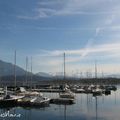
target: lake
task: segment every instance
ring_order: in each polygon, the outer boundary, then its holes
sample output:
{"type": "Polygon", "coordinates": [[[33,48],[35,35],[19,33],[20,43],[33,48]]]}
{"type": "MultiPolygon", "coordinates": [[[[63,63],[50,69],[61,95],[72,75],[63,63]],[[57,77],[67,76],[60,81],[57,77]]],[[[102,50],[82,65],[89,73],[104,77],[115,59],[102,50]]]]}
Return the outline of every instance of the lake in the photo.
{"type": "MultiPolygon", "coordinates": [[[[41,108],[34,109],[36,108],[24,108],[20,107],[6,108],[1,108],[0,111],[0,120],[119,120],[120,118],[120,88],[118,85],[117,89],[118,87],[117,91],[113,91],[112,90],[111,95],[106,96],[104,95],[95,97],[94,98],[92,94],[89,94],[77,93],[76,96],[75,104],[71,105],[59,105],[51,104],[47,107],[41,108]]],[[[44,96],[50,97],[50,98],[58,96],[58,93],[44,93],[44,96]]]]}

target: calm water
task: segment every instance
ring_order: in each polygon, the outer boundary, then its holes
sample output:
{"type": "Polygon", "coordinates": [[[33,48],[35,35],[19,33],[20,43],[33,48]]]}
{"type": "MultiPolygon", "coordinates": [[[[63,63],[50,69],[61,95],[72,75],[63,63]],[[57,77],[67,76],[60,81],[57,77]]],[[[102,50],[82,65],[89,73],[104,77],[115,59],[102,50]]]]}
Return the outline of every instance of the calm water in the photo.
{"type": "MultiPolygon", "coordinates": [[[[93,97],[92,94],[76,94],[76,104],[70,105],[60,105],[50,104],[50,106],[48,107],[36,109],[17,107],[8,109],[6,108],[2,109],[1,107],[0,112],[0,120],[120,120],[120,86],[117,91],[112,91],[111,95],[107,96],[103,95],[101,96],[93,97]],[[7,113],[8,115],[8,111],[10,114],[19,115],[16,117],[6,117],[2,116],[2,114],[7,113]]],[[[56,96],[59,94],[55,93],[44,93],[44,95],[50,97],[56,96]]]]}

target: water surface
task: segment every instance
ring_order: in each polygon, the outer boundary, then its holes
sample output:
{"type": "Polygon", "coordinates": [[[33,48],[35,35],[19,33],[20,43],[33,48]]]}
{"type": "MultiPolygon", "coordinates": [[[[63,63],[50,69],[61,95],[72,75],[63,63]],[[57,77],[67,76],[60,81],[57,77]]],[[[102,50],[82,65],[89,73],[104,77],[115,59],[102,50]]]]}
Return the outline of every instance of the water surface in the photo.
{"type": "MultiPolygon", "coordinates": [[[[43,108],[24,108],[20,107],[6,108],[1,108],[0,111],[0,120],[120,120],[120,90],[119,87],[117,91],[113,91],[112,90],[111,95],[105,96],[105,95],[94,97],[93,98],[92,94],[79,94],[81,93],[76,94],[76,99],[75,101],[76,103],[72,105],[60,105],[50,104],[50,106],[43,108]],[[8,115],[8,111],[10,114],[19,115],[16,117],[12,117],[8,116],[6,117],[2,116],[2,114],[7,113],[8,115]]],[[[44,95],[51,98],[52,97],[56,97],[59,95],[56,93],[44,93],[44,95]]]]}

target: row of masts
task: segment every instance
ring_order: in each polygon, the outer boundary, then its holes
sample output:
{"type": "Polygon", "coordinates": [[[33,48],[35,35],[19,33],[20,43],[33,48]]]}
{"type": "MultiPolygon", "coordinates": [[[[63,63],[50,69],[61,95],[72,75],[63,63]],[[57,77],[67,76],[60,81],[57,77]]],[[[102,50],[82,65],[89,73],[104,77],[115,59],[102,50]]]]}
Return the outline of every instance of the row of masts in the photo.
{"type": "MultiPolygon", "coordinates": [[[[16,51],[15,49],[14,62],[14,85],[16,88],[16,51]]],[[[28,57],[26,57],[26,76],[25,74],[26,78],[25,76],[25,82],[27,86],[28,82],[28,57]]],[[[64,75],[64,81],[66,78],[66,56],[64,51],[63,57],[64,59],[63,58],[64,64],[64,73],[63,71],[64,75]]],[[[31,73],[30,82],[30,86],[32,86],[32,76],[33,78],[32,74],[33,70],[32,72],[32,56],[31,59],[31,69],[30,67],[31,73]]],[[[97,63],[95,60],[95,78],[97,78],[97,63]]]]}
{"type": "MultiPolygon", "coordinates": [[[[16,51],[15,49],[14,58],[14,86],[16,89],[17,84],[16,79],[16,51]]],[[[26,70],[25,77],[26,75],[25,80],[26,87],[28,84],[28,71],[29,73],[28,68],[28,57],[26,57],[26,70]]],[[[32,71],[32,56],[31,59],[31,69],[30,67],[31,74],[30,81],[30,85],[32,88],[32,76],[33,78],[32,71]]]]}
{"type": "MultiPolygon", "coordinates": [[[[66,58],[65,53],[63,54],[64,60],[63,58],[64,62],[64,73],[63,71],[64,75],[63,74],[64,78],[65,81],[66,73],[66,58]]],[[[97,61],[95,59],[95,79],[97,79],[97,61]]],[[[102,74],[103,74],[103,73],[102,72],[102,74]]]]}
{"type": "Polygon", "coordinates": [[[16,50],[15,50],[14,63],[14,75],[15,87],[16,89],[16,50]]]}

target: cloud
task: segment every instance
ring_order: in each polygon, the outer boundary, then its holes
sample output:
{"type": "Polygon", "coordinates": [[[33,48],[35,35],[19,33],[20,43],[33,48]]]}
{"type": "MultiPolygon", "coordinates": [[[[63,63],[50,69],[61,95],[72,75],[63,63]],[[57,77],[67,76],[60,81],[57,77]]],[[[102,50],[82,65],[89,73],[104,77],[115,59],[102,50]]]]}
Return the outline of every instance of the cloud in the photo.
{"type": "Polygon", "coordinates": [[[109,57],[112,61],[113,58],[118,58],[116,59],[120,58],[120,44],[116,43],[117,44],[109,44],[103,45],[99,45],[92,47],[84,48],[76,50],[59,50],[49,51],[45,50],[43,51],[42,49],[42,53],[39,54],[41,55],[36,55],[36,60],[38,61],[42,61],[37,63],[42,65],[49,66],[54,66],[56,67],[63,64],[63,53],[65,52],[67,57],[66,58],[66,63],[70,64],[74,64],[74,63],[76,64],[82,60],[82,61],[86,61],[88,60],[89,62],[89,57],[93,61],[95,60],[97,56],[102,56],[103,60],[106,58],[108,59],[109,57]]]}
{"type": "Polygon", "coordinates": [[[101,27],[97,27],[95,33],[95,37],[98,36],[102,28],[101,27]]]}
{"type": "MultiPolygon", "coordinates": [[[[43,1],[39,2],[35,9],[34,10],[36,15],[30,16],[26,16],[22,15],[18,16],[18,18],[25,19],[37,19],[44,18],[52,16],[57,16],[74,15],[110,15],[117,14],[119,13],[118,9],[112,9],[118,4],[120,3],[118,2],[116,2],[108,0],[104,1],[105,0],[91,0],[93,1],[87,0],[64,0],[62,1],[58,0],[54,0],[52,1],[43,1]]],[[[108,23],[112,21],[109,21],[111,20],[107,21],[108,23]]]]}
{"type": "MultiPolygon", "coordinates": [[[[91,58],[96,60],[96,56],[103,58],[111,58],[112,60],[116,58],[120,60],[120,44],[119,40],[120,38],[119,34],[120,30],[120,12],[119,14],[120,8],[120,4],[119,0],[111,1],[113,0],[61,0],[54,0],[50,1],[40,1],[34,9],[34,13],[27,15],[29,16],[19,15],[18,18],[23,19],[40,20],[38,19],[44,18],[48,18],[54,16],[68,16],[79,15],[80,17],[80,21],[85,15],[85,17],[90,18],[90,20],[86,20],[85,23],[83,21],[83,25],[73,28],[59,28],[52,26],[54,27],[45,27],[41,28],[37,27],[38,30],[65,30],[65,32],[69,30],[77,30],[74,32],[81,30],[95,31],[94,32],[94,34],[88,38],[88,40],[84,48],[79,49],[67,50],[52,50],[54,51],[44,50],[40,51],[40,54],[36,55],[35,54],[36,62],[37,64],[38,62],[38,66],[45,66],[53,70],[52,66],[56,67],[55,68],[54,70],[57,70],[57,67],[61,65],[63,61],[62,59],[64,51],[69,58],[70,59],[66,59],[66,62],[72,66],[72,64],[75,64],[71,68],[71,69],[75,68],[76,69],[78,65],[75,66],[76,62],[80,62],[81,60],[85,60],[91,58]],[[98,42],[99,43],[103,42],[104,43],[108,43],[110,44],[96,45],[94,44],[98,42]],[[88,26],[86,25],[85,24],[87,21],[88,26]],[[98,40],[102,40],[100,42],[96,41],[98,40]],[[117,44],[115,41],[118,40],[117,44]],[[90,24],[91,27],[89,27],[90,24]]],[[[111,71],[113,67],[114,66],[111,67],[111,71]]],[[[106,70],[108,70],[107,67],[106,70]]]]}
{"type": "MultiPolygon", "coordinates": [[[[85,48],[83,48],[76,50],[55,50],[51,51],[47,50],[41,50],[40,49],[39,54],[34,54],[33,57],[33,69],[34,73],[36,73],[40,71],[45,72],[51,72],[55,74],[61,73],[62,75],[63,69],[63,52],[67,53],[66,54],[66,71],[67,75],[72,75],[73,73],[75,74],[82,72],[83,74],[83,76],[85,76],[87,71],[90,71],[94,76],[94,64],[95,60],[99,60],[97,62],[98,73],[101,75],[102,71],[106,74],[108,73],[111,74],[115,73],[119,73],[120,69],[120,65],[118,61],[120,58],[120,43],[110,43],[112,44],[96,45],[97,46],[87,48],[88,50],[87,54],[83,57],[82,55],[84,51],[85,48]],[[97,59],[96,59],[96,55],[99,58],[97,59]],[[115,62],[112,61],[114,60],[115,62]],[[77,70],[77,73],[76,72],[77,70]]],[[[78,76],[80,76],[79,74],[78,76]]]]}
{"type": "MultiPolygon", "coordinates": [[[[36,59],[38,60],[35,59],[34,62],[35,63],[34,66],[35,70],[34,68],[34,72],[37,72],[42,71],[46,72],[50,73],[48,72],[58,73],[63,72],[63,59],[61,58],[62,59],[52,58],[53,59],[44,58],[44,61],[40,60],[42,59],[36,59]]],[[[83,61],[83,63],[79,61],[79,63],[74,64],[75,60],[76,59],[71,57],[67,57],[66,64],[66,73],[69,75],[71,75],[72,72],[76,72],[74,73],[77,74],[76,71],[79,73],[82,72],[86,75],[85,73],[88,71],[89,71],[94,74],[94,59],[93,61],[89,61],[89,59],[85,64],[83,61]],[[73,62],[71,61],[72,59],[73,61],[73,62]],[[69,62],[70,60],[70,64],[69,62]]],[[[106,73],[119,73],[120,69],[120,64],[112,63],[114,64],[108,63],[101,64],[101,63],[99,60],[97,64],[97,69],[99,74],[103,72],[106,73]]],[[[33,57],[35,58],[36,58],[37,57],[33,57]]]]}
{"type": "Polygon", "coordinates": [[[44,55],[53,56],[57,56],[62,55],[65,51],[66,54],[73,55],[81,55],[81,57],[86,50],[87,50],[87,54],[86,55],[84,55],[84,57],[88,54],[92,53],[96,53],[94,54],[101,53],[109,53],[118,52],[116,53],[120,52],[120,43],[113,43],[109,44],[97,45],[92,47],[88,47],[91,46],[92,42],[92,40],[88,42],[88,46],[87,44],[86,47],[81,49],[75,50],[58,50],[50,51],[44,50],[43,53],[44,55]]]}
{"type": "Polygon", "coordinates": [[[46,6],[55,5],[61,2],[62,1],[55,0],[57,1],[44,1],[38,2],[39,5],[46,6]]]}

